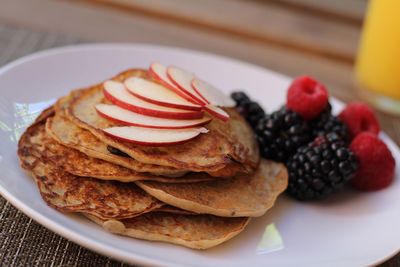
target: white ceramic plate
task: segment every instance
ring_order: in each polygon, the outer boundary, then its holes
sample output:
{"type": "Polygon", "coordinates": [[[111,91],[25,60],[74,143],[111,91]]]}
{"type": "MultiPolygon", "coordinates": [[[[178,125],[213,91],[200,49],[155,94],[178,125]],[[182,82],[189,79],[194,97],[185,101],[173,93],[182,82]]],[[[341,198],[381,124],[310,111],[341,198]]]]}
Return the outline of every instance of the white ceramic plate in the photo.
{"type": "MultiPolygon", "coordinates": [[[[0,192],[12,204],[39,223],[74,242],[105,255],[128,262],[149,265],[191,266],[363,266],[378,263],[400,251],[400,190],[399,167],[396,172],[397,179],[391,187],[374,193],[342,192],[323,202],[315,203],[299,203],[284,196],[280,197],[273,209],[263,217],[254,219],[239,236],[220,246],[206,251],[196,251],[173,245],[132,239],[110,234],[78,215],[64,215],[47,206],[41,198],[33,181],[20,169],[16,155],[17,141],[24,130],[40,112],[57,98],[68,93],[72,89],[97,83],[123,70],[133,67],[147,67],[153,61],[184,67],[228,92],[242,87],[269,111],[274,110],[284,102],[285,91],[290,81],[288,77],[249,64],[218,56],[181,49],[144,45],[110,44],[98,44],[67,47],[38,53],[18,60],[0,69],[0,192]]],[[[385,134],[381,135],[392,151],[399,166],[400,162],[400,151],[385,134]]],[[[336,111],[342,106],[338,101],[332,100],[336,111]]]]}

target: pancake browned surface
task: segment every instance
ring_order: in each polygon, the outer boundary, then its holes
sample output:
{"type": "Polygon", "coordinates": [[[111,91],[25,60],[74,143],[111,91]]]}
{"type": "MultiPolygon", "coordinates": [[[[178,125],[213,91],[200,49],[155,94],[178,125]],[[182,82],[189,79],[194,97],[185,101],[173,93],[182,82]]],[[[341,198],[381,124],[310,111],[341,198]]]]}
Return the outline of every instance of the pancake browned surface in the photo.
{"type": "Polygon", "coordinates": [[[134,218],[122,220],[102,220],[90,215],[88,217],[112,233],[148,240],[172,243],[196,249],[208,249],[224,242],[239,234],[249,222],[249,218],[226,218],[209,215],[183,215],[160,212],[150,212],[134,218]]]}
{"type": "MultiPolygon", "coordinates": [[[[119,149],[139,161],[145,163],[172,167],[183,170],[188,170],[198,172],[207,172],[214,176],[231,176],[238,172],[253,171],[257,165],[259,160],[259,155],[257,145],[251,129],[240,115],[233,109],[226,110],[231,116],[227,124],[215,118],[211,123],[206,126],[210,131],[206,134],[202,134],[192,140],[180,145],[165,147],[149,147],[137,145],[131,143],[119,141],[104,134],[101,129],[118,125],[99,116],[93,107],[96,103],[102,103],[106,101],[103,95],[103,85],[100,84],[84,90],[81,94],[74,99],[67,110],[68,118],[79,126],[89,130],[98,138],[103,142],[119,149]]],[[[129,70],[115,77],[114,80],[121,81],[132,76],[146,77],[147,73],[142,70],[129,70]]]]}
{"type": "Polygon", "coordinates": [[[197,175],[191,174],[184,177],[165,177],[147,173],[140,173],[124,167],[98,159],[90,157],[83,153],[60,144],[47,135],[44,125],[38,125],[30,130],[31,133],[25,145],[29,145],[33,154],[44,159],[74,175],[87,177],[91,177],[106,180],[115,180],[123,182],[130,182],[140,180],[151,180],[170,183],[193,182],[211,180],[212,178],[205,175],[197,175]]]}
{"type": "MultiPolygon", "coordinates": [[[[107,180],[118,180],[124,182],[157,178],[157,176],[151,176],[135,172],[129,169],[98,159],[92,158],[76,150],[64,146],[58,143],[46,134],[45,125],[39,122],[28,130],[24,142],[24,147],[29,150],[33,155],[60,168],[76,176],[91,177],[107,180]]],[[[161,179],[158,181],[163,181],[166,179],[161,179]]]]}
{"type": "Polygon", "coordinates": [[[22,166],[34,177],[43,198],[47,204],[62,212],[82,212],[89,213],[103,219],[110,219],[115,218],[119,219],[126,218],[130,218],[161,207],[163,203],[150,196],[140,189],[132,184],[114,182],[102,181],[91,178],[87,178],[74,176],[60,169],[33,156],[22,156],[22,166]]]}
{"type": "Polygon", "coordinates": [[[63,116],[56,115],[55,117],[50,117],[46,123],[46,134],[49,133],[56,140],[65,146],[55,143],[47,144],[47,150],[43,152],[52,160],[61,165],[68,171],[79,176],[88,176],[106,180],[116,180],[124,182],[143,180],[151,180],[169,183],[188,183],[212,180],[214,178],[204,173],[189,173],[183,176],[179,170],[175,170],[169,171],[169,167],[158,166],[156,165],[143,164],[130,158],[118,156],[111,154],[103,144],[89,132],[76,126],[63,116]],[[120,162],[119,166],[110,162],[120,162]],[[164,172],[168,174],[167,176],[161,176],[164,172]],[[66,154],[61,158],[63,150],[66,154]],[[138,169],[143,172],[134,171],[134,169],[138,169]],[[129,166],[129,169],[122,166],[129,166]],[[159,175],[153,174],[158,172],[159,175]]]}
{"type": "MultiPolygon", "coordinates": [[[[39,123],[43,123],[49,118],[53,116],[54,116],[55,112],[54,106],[49,106],[49,107],[45,109],[42,111],[31,125],[33,128],[33,125],[35,125],[39,123]]],[[[32,127],[29,127],[25,130],[27,131],[32,127]]]]}
{"type": "Polygon", "coordinates": [[[212,214],[219,216],[234,217],[240,217],[247,216],[254,217],[263,215],[266,211],[272,207],[277,197],[286,189],[288,181],[288,176],[287,171],[283,164],[278,163],[266,160],[262,160],[259,167],[253,176],[243,175],[227,180],[215,180],[197,183],[179,184],[166,184],[157,182],[145,181],[136,182],[140,187],[153,196],[170,205],[194,212],[212,214]]]}
{"type": "Polygon", "coordinates": [[[18,149],[18,153],[22,167],[34,177],[43,198],[47,204],[63,212],[82,212],[89,213],[103,219],[117,218],[118,219],[134,217],[165,205],[149,195],[132,183],[126,183],[103,181],[86,177],[78,177],[66,172],[53,164],[37,156],[33,155],[30,135],[35,132],[44,122],[39,120],[27,129],[20,139],[18,149]]]}
{"type": "Polygon", "coordinates": [[[156,175],[175,177],[183,176],[188,171],[165,166],[161,166],[154,164],[146,164],[135,160],[126,154],[124,156],[112,154],[107,148],[107,144],[104,143],[88,131],[75,125],[65,116],[65,112],[73,99],[80,96],[84,92],[84,88],[80,90],[73,90],[70,94],[59,99],[54,106],[55,107],[56,115],[54,119],[49,120],[47,127],[47,132],[57,141],[65,145],[81,151],[89,156],[105,160],[131,169],[137,172],[147,172],[156,175]]]}
{"type": "Polygon", "coordinates": [[[58,114],[55,116],[48,119],[46,125],[46,130],[48,134],[58,142],[66,146],[77,150],[89,156],[107,161],[133,170],[133,171],[150,173],[155,175],[159,175],[176,177],[184,175],[187,171],[151,164],[144,164],[130,157],[120,156],[110,153],[107,148],[107,145],[105,144],[88,131],[77,126],[70,121],[65,116],[58,114]]]}

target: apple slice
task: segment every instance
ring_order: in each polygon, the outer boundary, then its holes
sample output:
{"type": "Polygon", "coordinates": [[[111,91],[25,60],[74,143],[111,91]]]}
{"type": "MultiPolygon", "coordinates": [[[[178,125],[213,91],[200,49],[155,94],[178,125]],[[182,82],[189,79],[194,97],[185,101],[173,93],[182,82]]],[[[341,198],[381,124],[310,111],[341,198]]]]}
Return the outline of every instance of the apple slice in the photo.
{"type": "Polygon", "coordinates": [[[230,117],[228,113],[227,113],[222,109],[216,106],[212,105],[208,105],[203,107],[205,111],[211,115],[212,116],[225,122],[229,120],[230,117]]]}
{"type": "Polygon", "coordinates": [[[187,120],[194,119],[198,119],[203,117],[203,111],[194,111],[171,108],[157,105],[147,102],[136,97],[128,92],[123,84],[123,83],[112,81],[111,80],[104,83],[104,96],[114,104],[119,106],[122,108],[141,114],[154,117],[174,119],[183,119],[187,120]]]}
{"type": "Polygon", "coordinates": [[[203,119],[189,120],[177,120],[171,119],[157,118],[140,114],[127,110],[115,105],[101,104],[96,104],[95,107],[97,112],[103,117],[110,120],[123,124],[127,125],[144,127],[148,128],[167,129],[178,129],[191,128],[204,125],[210,122],[212,118],[206,117],[201,118],[203,119]]]}
{"type": "Polygon", "coordinates": [[[194,77],[195,76],[191,73],[179,68],[175,67],[168,67],[167,70],[167,75],[174,85],[178,87],[181,91],[201,105],[205,105],[210,103],[209,102],[195,91],[192,87],[191,83],[194,77]]]}
{"type": "Polygon", "coordinates": [[[126,79],[124,83],[129,92],[135,96],[144,100],[148,102],[163,106],[182,109],[189,110],[201,110],[201,105],[191,103],[165,87],[156,83],[137,77],[132,77],[127,79],[126,79]]]}
{"type": "Polygon", "coordinates": [[[130,126],[126,126],[122,127],[114,127],[103,129],[104,133],[108,135],[119,140],[145,146],[164,146],[181,144],[190,140],[202,133],[206,133],[209,131],[205,128],[201,127],[202,128],[176,129],[153,129],[140,127],[130,126]]]}
{"type": "Polygon", "coordinates": [[[167,74],[167,68],[163,65],[159,63],[152,63],[149,68],[149,73],[152,78],[158,82],[174,92],[183,98],[194,104],[198,104],[194,99],[186,94],[181,90],[174,85],[168,77],[167,74]]]}
{"type": "Polygon", "coordinates": [[[235,102],[229,97],[219,90],[212,85],[202,80],[195,78],[194,78],[191,83],[191,84],[193,88],[198,94],[203,96],[204,99],[207,99],[210,104],[218,106],[230,107],[234,107],[235,106],[235,102]]]}

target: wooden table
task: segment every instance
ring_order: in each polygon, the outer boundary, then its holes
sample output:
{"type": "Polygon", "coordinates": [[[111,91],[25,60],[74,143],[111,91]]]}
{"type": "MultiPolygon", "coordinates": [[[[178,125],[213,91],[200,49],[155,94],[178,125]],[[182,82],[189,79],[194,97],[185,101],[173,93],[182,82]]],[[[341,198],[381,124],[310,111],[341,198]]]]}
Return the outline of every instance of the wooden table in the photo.
{"type": "MultiPolygon", "coordinates": [[[[27,32],[32,31],[36,34],[55,34],[67,40],[59,44],[74,43],[81,41],[134,42],[151,43],[195,49],[210,52],[244,60],[294,77],[303,74],[310,74],[327,85],[332,95],[344,101],[358,100],[353,83],[353,66],[367,1],[363,0],[338,0],[334,1],[314,0],[153,0],[78,0],[74,1],[28,0],[0,0],[0,25],[17,28],[27,32]]],[[[383,129],[400,145],[400,118],[378,112],[383,129]]],[[[398,255],[381,266],[400,266],[400,255],[398,255]]],[[[16,45],[33,45],[23,43],[26,36],[15,40],[16,45]]],[[[0,55],[7,53],[0,45],[0,55]]],[[[5,34],[0,31],[0,40],[5,34]]],[[[26,48],[26,52],[32,51],[26,48]]]]}

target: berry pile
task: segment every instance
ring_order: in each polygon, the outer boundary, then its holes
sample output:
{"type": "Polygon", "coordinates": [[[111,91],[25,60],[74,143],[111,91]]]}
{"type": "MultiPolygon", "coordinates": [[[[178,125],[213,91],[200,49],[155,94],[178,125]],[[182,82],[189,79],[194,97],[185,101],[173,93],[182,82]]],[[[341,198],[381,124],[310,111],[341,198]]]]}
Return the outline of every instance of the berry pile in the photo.
{"type": "Polygon", "coordinates": [[[328,93],[324,85],[307,76],[303,76],[294,80],[288,90],[286,105],[277,111],[266,114],[260,105],[253,101],[243,92],[235,92],[230,96],[235,100],[237,109],[246,119],[255,131],[261,154],[263,157],[285,163],[289,174],[289,183],[287,191],[290,195],[299,200],[322,199],[341,188],[348,182],[356,189],[365,190],[377,190],[388,186],[392,181],[394,176],[395,162],[390,150],[377,136],[380,130],[379,123],[370,107],[362,103],[351,103],[337,116],[333,116],[328,93]]]}

